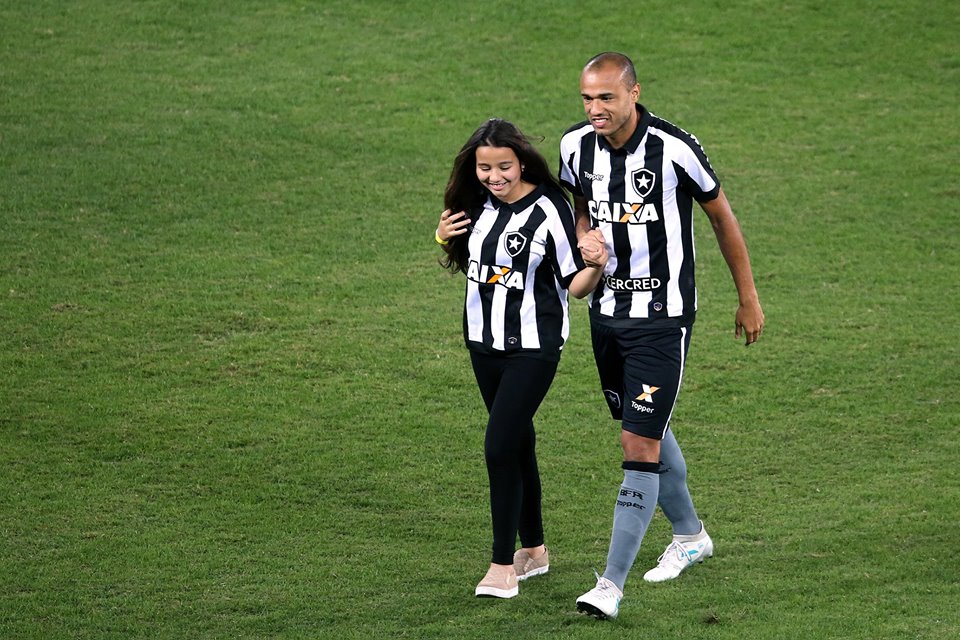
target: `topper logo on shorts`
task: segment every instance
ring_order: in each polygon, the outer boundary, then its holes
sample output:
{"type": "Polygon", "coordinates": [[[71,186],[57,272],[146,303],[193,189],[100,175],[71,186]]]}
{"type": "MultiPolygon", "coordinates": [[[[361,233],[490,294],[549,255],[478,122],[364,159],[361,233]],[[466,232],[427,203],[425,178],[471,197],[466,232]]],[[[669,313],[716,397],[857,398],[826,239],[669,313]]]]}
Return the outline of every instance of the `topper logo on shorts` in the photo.
{"type": "Polygon", "coordinates": [[[524,277],[522,272],[516,271],[508,267],[493,265],[482,265],[474,261],[470,261],[468,266],[467,277],[471,281],[482,284],[496,284],[509,289],[518,289],[522,290],[524,287],[524,277]]]}
{"type": "Polygon", "coordinates": [[[629,224],[644,224],[659,221],[660,218],[655,205],[651,203],[628,203],[590,200],[589,205],[589,210],[592,217],[600,222],[622,223],[629,224]]]}
{"type": "Polygon", "coordinates": [[[659,387],[643,384],[642,385],[643,392],[631,401],[631,407],[635,410],[644,413],[654,413],[655,409],[652,407],[641,405],[640,402],[644,402],[649,404],[653,404],[652,395],[661,388],[659,387]]]}
{"type": "Polygon", "coordinates": [[[636,400],[643,401],[651,404],[653,403],[652,396],[654,393],[660,389],[660,387],[651,386],[646,384],[642,384],[643,393],[637,396],[636,400]]]}

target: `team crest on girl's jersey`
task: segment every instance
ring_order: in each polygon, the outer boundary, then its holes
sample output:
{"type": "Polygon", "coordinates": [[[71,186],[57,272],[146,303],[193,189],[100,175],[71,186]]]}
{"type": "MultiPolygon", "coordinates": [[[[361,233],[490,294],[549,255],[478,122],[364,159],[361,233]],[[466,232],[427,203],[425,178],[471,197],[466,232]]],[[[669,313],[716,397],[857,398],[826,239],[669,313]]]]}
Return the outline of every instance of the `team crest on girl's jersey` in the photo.
{"type": "Polygon", "coordinates": [[[524,276],[522,272],[516,271],[508,267],[496,265],[482,265],[474,261],[470,261],[468,265],[467,274],[468,280],[481,284],[493,284],[502,286],[509,289],[513,289],[524,290],[524,276]]]}
{"type": "Polygon", "coordinates": [[[514,231],[503,235],[504,247],[507,253],[513,258],[517,257],[522,252],[526,245],[527,241],[527,237],[519,231],[514,231]]]}

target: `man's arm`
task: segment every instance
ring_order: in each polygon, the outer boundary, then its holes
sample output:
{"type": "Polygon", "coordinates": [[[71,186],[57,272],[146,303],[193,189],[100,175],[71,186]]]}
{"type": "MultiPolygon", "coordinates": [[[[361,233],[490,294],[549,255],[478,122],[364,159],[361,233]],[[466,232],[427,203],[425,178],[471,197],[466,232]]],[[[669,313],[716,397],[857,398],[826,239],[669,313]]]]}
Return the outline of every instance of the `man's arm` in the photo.
{"type": "Polygon", "coordinates": [[[590,217],[586,199],[581,196],[574,195],[575,226],[578,245],[582,252],[582,256],[588,266],[604,268],[607,261],[606,257],[605,240],[602,232],[598,229],[591,229],[590,217]],[[604,248],[602,252],[594,249],[604,248]],[[604,255],[601,263],[600,255],[604,255]]]}
{"type": "Polygon", "coordinates": [[[573,195],[577,239],[580,240],[591,230],[589,213],[587,201],[583,196],[573,195]]]}
{"type": "Polygon", "coordinates": [[[733,278],[739,296],[739,304],[735,320],[735,336],[739,338],[744,334],[747,346],[758,340],[764,325],[764,316],[756,289],[748,252],[739,224],[721,187],[716,199],[701,204],[710,221],[717,239],[719,247],[733,278]]]}

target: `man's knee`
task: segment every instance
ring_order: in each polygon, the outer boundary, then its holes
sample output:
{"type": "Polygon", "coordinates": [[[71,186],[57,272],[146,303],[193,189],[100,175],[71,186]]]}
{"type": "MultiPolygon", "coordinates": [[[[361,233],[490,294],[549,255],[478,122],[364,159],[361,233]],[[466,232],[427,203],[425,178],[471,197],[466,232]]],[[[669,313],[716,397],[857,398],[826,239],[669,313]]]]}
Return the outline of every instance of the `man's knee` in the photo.
{"type": "Polygon", "coordinates": [[[632,461],[654,463],[659,463],[660,459],[660,441],[655,439],[637,435],[625,430],[621,432],[621,444],[623,449],[625,461],[632,461]]]}

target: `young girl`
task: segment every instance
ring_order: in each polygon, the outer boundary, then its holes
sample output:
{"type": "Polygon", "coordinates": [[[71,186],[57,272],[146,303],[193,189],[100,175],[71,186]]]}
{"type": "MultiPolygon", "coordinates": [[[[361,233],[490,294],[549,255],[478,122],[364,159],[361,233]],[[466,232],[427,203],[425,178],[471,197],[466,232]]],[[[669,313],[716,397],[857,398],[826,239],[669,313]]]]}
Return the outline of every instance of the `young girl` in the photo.
{"type": "Polygon", "coordinates": [[[518,580],[548,572],[549,564],[541,517],[541,487],[535,451],[534,415],[552,383],[564,343],[569,333],[567,291],[581,299],[596,287],[608,258],[604,244],[594,236],[587,236],[577,245],[573,212],[560,185],[550,173],[546,161],[514,124],[493,118],[476,130],[456,157],[444,197],[445,210],[441,215],[435,238],[444,250],[443,267],[467,275],[463,326],[475,376],[489,415],[485,437],[485,457],[489,480],[493,536],[492,563],[476,589],[476,595],[511,599],[518,594],[518,580]],[[518,532],[522,548],[513,552],[518,532]]]}

